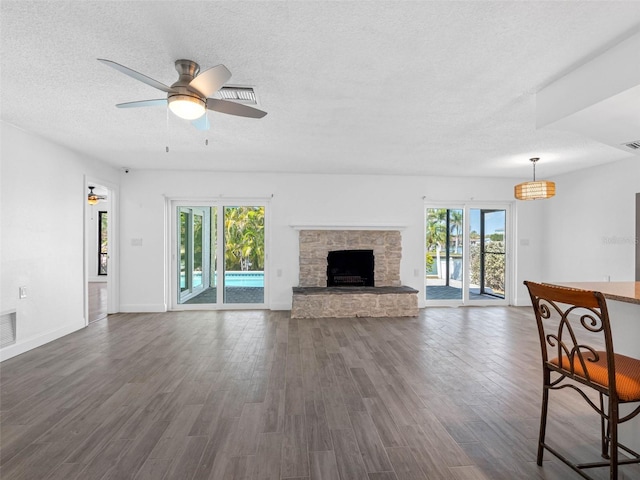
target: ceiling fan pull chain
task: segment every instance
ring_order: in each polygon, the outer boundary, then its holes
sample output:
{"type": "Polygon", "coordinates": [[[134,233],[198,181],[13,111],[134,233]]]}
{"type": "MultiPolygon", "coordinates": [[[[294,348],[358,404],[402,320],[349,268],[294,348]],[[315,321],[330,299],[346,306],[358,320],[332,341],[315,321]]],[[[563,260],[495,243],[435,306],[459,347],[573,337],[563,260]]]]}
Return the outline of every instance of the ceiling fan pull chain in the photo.
{"type": "Polygon", "coordinates": [[[169,153],[170,133],[170,129],[169,125],[170,121],[169,116],[169,109],[167,109],[166,112],[166,116],[167,136],[167,140],[168,138],[167,144],[165,148],[165,152],[168,153],[169,153]]]}

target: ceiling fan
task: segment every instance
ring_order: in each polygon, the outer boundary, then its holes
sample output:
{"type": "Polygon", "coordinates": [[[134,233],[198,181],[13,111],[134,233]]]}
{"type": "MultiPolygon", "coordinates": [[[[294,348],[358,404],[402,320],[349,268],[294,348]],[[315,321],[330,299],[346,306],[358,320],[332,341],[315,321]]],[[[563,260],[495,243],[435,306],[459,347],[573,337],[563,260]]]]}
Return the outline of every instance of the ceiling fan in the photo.
{"type": "Polygon", "coordinates": [[[228,114],[251,118],[263,118],[267,113],[252,107],[225,100],[210,97],[216,93],[231,77],[230,71],[223,65],[212,67],[200,73],[200,66],[194,61],[183,59],[175,61],[175,67],[179,75],[178,80],[170,86],[166,85],[136,71],[112,61],[104,59],[97,60],[135,79],[167,93],[167,98],[137,101],[117,104],[117,108],[125,108],[167,105],[172,112],[179,117],[187,120],[191,120],[193,125],[200,130],[208,130],[210,126],[205,110],[211,110],[228,114]]]}
{"type": "Polygon", "coordinates": [[[97,204],[100,200],[104,200],[107,197],[96,194],[94,191],[95,186],[88,186],[89,190],[89,192],[87,198],[89,205],[93,205],[97,204]]]}

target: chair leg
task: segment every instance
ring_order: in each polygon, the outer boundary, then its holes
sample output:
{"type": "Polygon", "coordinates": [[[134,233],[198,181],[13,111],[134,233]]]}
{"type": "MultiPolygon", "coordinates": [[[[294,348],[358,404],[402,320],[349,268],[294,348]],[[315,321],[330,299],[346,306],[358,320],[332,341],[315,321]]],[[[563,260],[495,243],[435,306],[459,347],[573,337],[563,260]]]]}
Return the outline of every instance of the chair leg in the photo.
{"type": "Polygon", "coordinates": [[[609,456],[608,450],[609,444],[610,426],[610,422],[605,420],[604,411],[605,413],[604,404],[604,396],[601,392],[599,395],[600,399],[600,409],[603,413],[601,416],[601,439],[602,457],[608,460],[609,456]]]}
{"type": "Polygon", "coordinates": [[[549,376],[548,372],[545,372],[545,379],[543,387],[543,392],[541,414],[538,448],[537,457],[537,465],[542,466],[543,461],[544,445],[546,429],[546,425],[548,409],[549,391],[548,387],[549,381],[549,376]]]}
{"type": "Polygon", "coordinates": [[[610,464],[609,471],[609,480],[618,480],[618,418],[619,414],[618,409],[618,402],[609,398],[609,428],[611,435],[609,442],[609,460],[610,464]]]}

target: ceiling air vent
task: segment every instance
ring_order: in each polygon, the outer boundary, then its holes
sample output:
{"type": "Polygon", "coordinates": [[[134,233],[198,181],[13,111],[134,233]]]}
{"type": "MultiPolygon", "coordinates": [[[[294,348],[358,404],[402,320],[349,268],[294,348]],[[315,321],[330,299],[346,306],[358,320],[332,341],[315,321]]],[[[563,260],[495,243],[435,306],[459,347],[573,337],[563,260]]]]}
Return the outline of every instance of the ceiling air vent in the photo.
{"type": "Polygon", "coordinates": [[[234,101],[239,103],[256,105],[257,103],[255,92],[252,87],[228,86],[223,86],[218,92],[221,99],[234,101]]]}
{"type": "Polygon", "coordinates": [[[633,150],[640,150],[640,140],[637,141],[627,142],[626,142],[622,144],[623,146],[633,150]]]}

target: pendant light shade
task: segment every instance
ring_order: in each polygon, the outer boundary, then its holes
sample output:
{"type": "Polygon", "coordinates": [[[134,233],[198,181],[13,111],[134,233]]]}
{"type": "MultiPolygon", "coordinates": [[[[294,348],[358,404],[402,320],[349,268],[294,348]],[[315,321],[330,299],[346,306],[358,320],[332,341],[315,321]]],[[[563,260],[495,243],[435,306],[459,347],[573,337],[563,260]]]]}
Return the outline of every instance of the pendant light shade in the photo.
{"type": "Polygon", "coordinates": [[[533,181],[521,183],[515,186],[514,191],[515,198],[519,200],[528,200],[545,199],[553,197],[555,194],[555,183],[553,182],[544,180],[540,181],[536,181],[535,176],[535,165],[539,158],[531,158],[530,160],[533,164],[533,181]]]}

